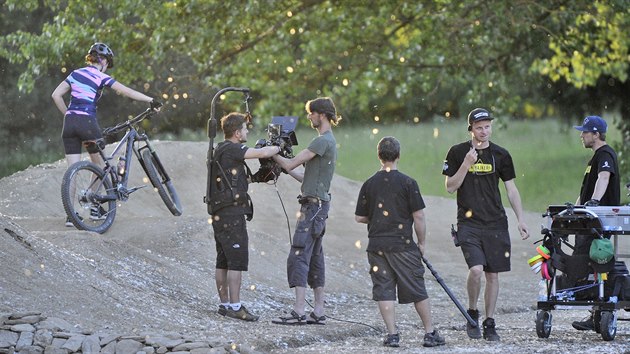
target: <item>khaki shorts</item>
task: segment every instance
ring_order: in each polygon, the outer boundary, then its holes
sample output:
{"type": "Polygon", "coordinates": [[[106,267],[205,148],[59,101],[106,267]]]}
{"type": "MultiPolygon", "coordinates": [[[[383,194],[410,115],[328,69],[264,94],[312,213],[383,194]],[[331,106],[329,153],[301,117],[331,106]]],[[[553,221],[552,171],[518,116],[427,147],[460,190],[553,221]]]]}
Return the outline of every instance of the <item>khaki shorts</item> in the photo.
{"type": "Polygon", "coordinates": [[[368,252],[368,261],[370,265],[370,273],[373,284],[373,300],[378,301],[395,301],[397,297],[400,304],[414,303],[422,301],[428,298],[423,275],[425,271],[421,258],[419,248],[415,247],[409,250],[398,252],[368,252]]]}

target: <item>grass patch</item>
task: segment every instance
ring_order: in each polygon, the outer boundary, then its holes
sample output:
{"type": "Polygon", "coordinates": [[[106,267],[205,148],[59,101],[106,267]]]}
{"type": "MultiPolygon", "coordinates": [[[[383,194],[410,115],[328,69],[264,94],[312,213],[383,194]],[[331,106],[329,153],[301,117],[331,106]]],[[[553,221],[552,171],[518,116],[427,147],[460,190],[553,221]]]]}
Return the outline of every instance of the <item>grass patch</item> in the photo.
{"type": "MultiPolygon", "coordinates": [[[[583,147],[577,131],[552,119],[533,121],[512,121],[504,119],[496,119],[492,141],[508,149],[513,157],[517,174],[516,183],[526,210],[544,213],[549,204],[562,204],[566,202],[575,202],[578,196],[586,164],[592,155],[592,151],[583,147]]],[[[471,138],[462,122],[437,120],[413,125],[405,124],[356,127],[340,126],[333,130],[339,146],[336,173],[352,180],[364,181],[381,168],[376,156],[376,144],[382,137],[390,135],[400,140],[402,147],[399,169],[417,180],[423,194],[453,198],[445,189],[442,169],[443,161],[449,148],[453,145],[471,138]]],[[[13,148],[12,151],[3,150],[4,159],[0,165],[0,178],[32,165],[63,158],[62,148],[57,144],[52,148],[43,140],[35,143],[13,148]]],[[[153,139],[195,141],[208,141],[204,131],[190,130],[177,137],[170,135],[154,136],[153,139]]],[[[315,130],[301,127],[296,133],[300,144],[295,149],[296,153],[304,149],[315,135],[315,130]]],[[[267,136],[257,127],[250,132],[248,145],[253,146],[257,139],[267,136]]],[[[620,141],[620,133],[615,130],[608,133],[608,142],[620,141]]],[[[622,204],[628,203],[624,185],[627,181],[622,178],[622,204]]],[[[504,188],[501,183],[504,205],[509,206],[504,188]]],[[[220,131],[215,141],[223,140],[220,131]]]]}
{"type": "MultiPolygon", "coordinates": [[[[592,154],[591,150],[583,147],[577,131],[570,129],[553,120],[535,121],[503,121],[500,125],[498,120],[494,126],[492,141],[508,149],[513,157],[517,174],[516,183],[526,210],[544,213],[548,205],[575,202],[579,194],[582,178],[586,165],[592,154]]],[[[376,155],[376,143],[384,136],[394,136],[401,141],[401,157],[399,169],[417,180],[424,195],[456,197],[447,193],[444,185],[445,179],[441,173],[444,159],[448,150],[452,145],[469,139],[469,134],[460,122],[435,121],[413,125],[401,125],[348,128],[340,126],[334,130],[339,146],[338,164],[335,172],[352,180],[364,181],[380,168],[376,155]]],[[[501,184],[504,204],[509,206],[503,184],[501,184]]],[[[299,135],[303,140],[309,135],[301,131],[299,135]]]]}

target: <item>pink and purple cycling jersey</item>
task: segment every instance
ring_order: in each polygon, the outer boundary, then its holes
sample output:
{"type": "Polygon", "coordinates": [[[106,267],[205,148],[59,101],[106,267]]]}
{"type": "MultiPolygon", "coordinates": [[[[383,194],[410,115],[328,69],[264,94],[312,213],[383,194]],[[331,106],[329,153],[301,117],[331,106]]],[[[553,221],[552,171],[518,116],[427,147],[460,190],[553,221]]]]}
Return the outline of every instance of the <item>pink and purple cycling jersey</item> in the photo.
{"type": "Polygon", "coordinates": [[[107,74],[100,72],[95,66],[88,66],[73,71],[65,80],[71,87],[71,100],[66,114],[87,115],[96,116],[96,104],[102,93],[102,89],[106,86],[110,87],[117,81],[107,74]]]}

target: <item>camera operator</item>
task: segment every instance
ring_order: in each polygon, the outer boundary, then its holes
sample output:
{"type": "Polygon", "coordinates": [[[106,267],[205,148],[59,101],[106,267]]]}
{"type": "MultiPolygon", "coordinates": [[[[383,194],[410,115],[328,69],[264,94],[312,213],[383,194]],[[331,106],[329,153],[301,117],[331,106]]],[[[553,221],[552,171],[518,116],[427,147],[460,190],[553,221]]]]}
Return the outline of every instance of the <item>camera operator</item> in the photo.
{"type": "Polygon", "coordinates": [[[312,140],[308,147],[289,160],[277,154],[272,159],[297,180],[301,182],[300,211],[287,262],[287,275],[289,287],[295,289],[296,300],[289,316],[282,316],[271,322],[284,325],[325,324],[324,305],[325,266],[322,243],[331,197],[329,190],[334,171],[337,155],[336,141],[331,128],[336,125],[341,118],[337,116],[335,105],[329,97],[321,97],[307,102],[305,108],[312,127],[320,134],[312,140]],[[305,312],[305,295],[307,283],[314,290],[314,308],[307,319],[305,312]],[[304,163],[304,169],[295,169],[304,163]]]}
{"type": "MultiPolygon", "coordinates": [[[[213,212],[212,221],[216,246],[216,284],[221,303],[218,311],[220,315],[247,321],[256,321],[260,317],[250,313],[240,302],[240,291],[242,280],[242,272],[248,270],[248,236],[246,226],[246,215],[250,209],[250,199],[247,197],[240,201],[224,207],[213,212]]],[[[248,127],[248,116],[240,113],[233,112],[221,118],[221,127],[223,131],[225,140],[217,145],[214,152],[214,157],[228,176],[235,176],[236,193],[246,197],[248,189],[248,170],[245,164],[245,159],[268,158],[276,154],[281,150],[278,146],[269,146],[257,149],[252,149],[243,144],[247,141],[248,127]]]]}

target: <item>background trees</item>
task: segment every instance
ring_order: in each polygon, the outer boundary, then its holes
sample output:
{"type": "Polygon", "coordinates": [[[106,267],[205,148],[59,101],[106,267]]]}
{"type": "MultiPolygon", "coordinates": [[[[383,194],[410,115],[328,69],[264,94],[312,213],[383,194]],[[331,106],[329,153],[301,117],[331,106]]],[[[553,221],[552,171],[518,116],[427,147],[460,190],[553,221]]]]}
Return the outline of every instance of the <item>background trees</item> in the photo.
{"type": "MultiPolygon", "coordinates": [[[[58,145],[62,119],[49,98],[51,90],[73,69],[82,65],[85,52],[94,41],[108,42],[116,54],[116,68],[110,73],[122,82],[168,102],[163,119],[151,125],[158,132],[182,133],[185,129],[203,130],[209,114],[209,101],[216,90],[226,86],[248,86],[254,91],[254,116],[265,123],[271,115],[301,114],[304,101],[318,95],[333,95],[348,125],[379,121],[379,125],[394,122],[420,123],[438,116],[462,120],[472,106],[489,106],[496,114],[526,119],[557,117],[577,125],[585,114],[614,113],[625,140],[618,148],[623,161],[627,160],[630,138],[629,37],[625,31],[630,27],[630,0],[594,1],[575,0],[463,1],[380,2],[315,0],[204,1],[200,0],[164,1],[116,0],[98,3],[80,1],[5,0],[0,18],[0,69],[4,74],[1,103],[9,109],[0,118],[0,128],[9,147],[28,146],[37,138],[58,145]]],[[[104,126],[134,111],[133,104],[108,94],[99,107],[104,126]]],[[[228,98],[221,108],[228,111],[237,105],[228,98]]]]}

